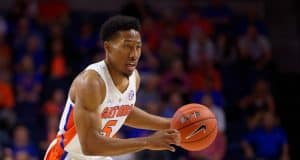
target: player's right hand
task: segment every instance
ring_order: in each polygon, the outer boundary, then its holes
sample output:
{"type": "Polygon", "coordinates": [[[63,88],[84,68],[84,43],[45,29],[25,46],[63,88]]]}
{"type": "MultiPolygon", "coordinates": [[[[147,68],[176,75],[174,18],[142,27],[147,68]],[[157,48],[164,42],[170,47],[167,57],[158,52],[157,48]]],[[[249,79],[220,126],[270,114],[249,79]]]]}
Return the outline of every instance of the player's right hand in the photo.
{"type": "Polygon", "coordinates": [[[164,130],[158,131],[157,132],[150,136],[146,138],[147,142],[147,146],[146,147],[151,150],[168,150],[174,152],[175,152],[175,149],[171,144],[179,145],[181,140],[180,139],[180,134],[178,130],[174,129],[168,129],[164,130]]]}

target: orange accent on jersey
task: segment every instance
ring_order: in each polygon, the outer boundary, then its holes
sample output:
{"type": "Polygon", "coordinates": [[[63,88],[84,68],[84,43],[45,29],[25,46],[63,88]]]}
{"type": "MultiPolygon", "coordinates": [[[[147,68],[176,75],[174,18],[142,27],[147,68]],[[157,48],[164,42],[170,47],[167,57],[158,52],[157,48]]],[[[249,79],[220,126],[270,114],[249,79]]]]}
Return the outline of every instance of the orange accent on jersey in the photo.
{"type": "Polygon", "coordinates": [[[101,114],[101,118],[113,118],[118,117],[125,116],[129,114],[133,108],[133,105],[120,105],[122,106],[107,107],[106,106],[101,114]]]}
{"type": "Polygon", "coordinates": [[[121,106],[116,116],[117,117],[125,116],[129,114],[133,108],[133,105],[125,105],[121,106]]]}
{"type": "Polygon", "coordinates": [[[59,145],[60,145],[59,142],[56,142],[55,145],[50,148],[48,152],[45,156],[44,160],[57,160],[61,159],[62,155],[63,155],[64,151],[59,145]]]}
{"type": "Polygon", "coordinates": [[[66,130],[70,130],[68,129],[72,127],[75,125],[74,122],[74,106],[71,111],[70,115],[67,121],[66,128],[66,130]]]}
{"type": "Polygon", "coordinates": [[[108,121],[105,125],[102,130],[102,132],[104,132],[106,137],[110,137],[110,135],[112,131],[112,127],[116,125],[117,124],[117,120],[112,120],[108,121]]]}
{"type": "Polygon", "coordinates": [[[71,110],[70,115],[67,121],[67,129],[64,133],[57,136],[57,140],[54,146],[52,146],[45,157],[45,160],[55,160],[60,159],[63,155],[64,154],[64,150],[65,146],[69,144],[69,143],[76,134],[76,128],[74,124],[74,109],[71,110]]]}

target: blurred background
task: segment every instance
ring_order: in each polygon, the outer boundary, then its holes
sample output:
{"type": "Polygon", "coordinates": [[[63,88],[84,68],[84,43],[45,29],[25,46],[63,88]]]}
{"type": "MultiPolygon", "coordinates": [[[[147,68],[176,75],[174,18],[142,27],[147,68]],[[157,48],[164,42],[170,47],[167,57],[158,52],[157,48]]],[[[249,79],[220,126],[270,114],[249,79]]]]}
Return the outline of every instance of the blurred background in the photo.
{"type": "MultiPolygon", "coordinates": [[[[99,0],[0,0],[0,159],[33,160],[41,159],[50,142],[56,135],[59,121],[70,85],[74,77],[89,64],[101,60],[105,56],[99,36],[100,26],[109,16],[119,14],[135,16],[141,20],[143,42],[142,55],[138,66],[142,79],[141,86],[137,96],[137,105],[151,113],[167,117],[171,117],[178,107],[184,104],[193,102],[205,104],[214,112],[217,118],[219,131],[216,139],[210,147],[200,152],[188,152],[179,148],[175,153],[147,151],[115,157],[115,160],[248,160],[255,159],[274,160],[300,159],[296,149],[300,149],[299,134],[296,130],[299,124],[297,109],[300,105],[300,53],[299,24],[300,20],[299,1],[295,0],[154,0],[111,0],[107,1],[99,0]]],[[[124,127],[119,132],[120,137],[135,137],[148,135],[152,132],[124,127]]]]}

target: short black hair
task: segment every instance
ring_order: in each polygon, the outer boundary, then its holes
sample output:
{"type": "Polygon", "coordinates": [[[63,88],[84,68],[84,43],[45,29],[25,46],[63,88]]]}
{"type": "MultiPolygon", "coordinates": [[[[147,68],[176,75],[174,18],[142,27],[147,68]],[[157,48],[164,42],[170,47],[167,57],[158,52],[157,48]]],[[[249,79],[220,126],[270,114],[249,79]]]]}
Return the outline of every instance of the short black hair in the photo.
{"type": "Polygon", "coordinates": [[[122,31],[133,29],[135,30],[140,31],[141,26],[139,20],[136,18],[130,16],[118,15],[110,18],[106,21],[104,23],[101,28],[100,35],[101,33],[101,38],[103,42],[106,41],[110,40],[114,37],[117,32],[122,31]]]}

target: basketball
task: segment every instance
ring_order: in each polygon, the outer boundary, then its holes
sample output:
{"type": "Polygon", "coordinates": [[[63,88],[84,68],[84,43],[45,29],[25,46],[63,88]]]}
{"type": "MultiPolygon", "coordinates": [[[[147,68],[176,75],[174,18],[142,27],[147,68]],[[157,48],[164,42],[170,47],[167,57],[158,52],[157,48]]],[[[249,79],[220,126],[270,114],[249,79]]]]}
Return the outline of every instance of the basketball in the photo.
{"type": "Polygon", "coordinates": [[[181,107],[176,111],[172,118],[171,123],[171,129],[177,129],[181,134],[181,147],[187,150],[192,151],[198,151],[202,150],[206,148],[215,140],[218,130],[217,125],[217,121],[214,114],[212,113],[210,109],[203,105],[194,103],[192,104],[188,104],[181,107]]]}

